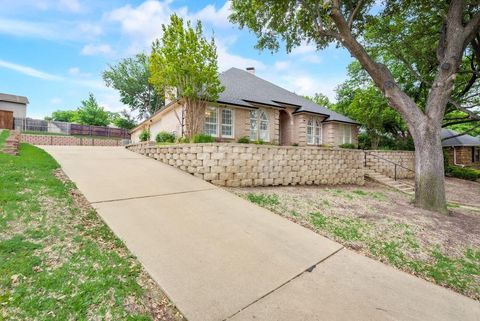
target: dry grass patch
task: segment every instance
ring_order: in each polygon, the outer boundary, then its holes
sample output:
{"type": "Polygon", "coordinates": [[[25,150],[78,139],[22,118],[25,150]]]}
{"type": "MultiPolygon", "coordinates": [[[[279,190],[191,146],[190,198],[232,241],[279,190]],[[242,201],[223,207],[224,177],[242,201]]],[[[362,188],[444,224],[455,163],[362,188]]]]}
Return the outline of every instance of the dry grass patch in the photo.
{"type": "Polygon", "coordinates": [[[327,187],[321,186],[302,186],[247,188],[230,188],[231,191],[253,202],[355,250],[398,268],[455,290],[474,299],[480,299],[480,211],[458,207],[452,207],[448,216],[416,208],[412,205],[409,196],[373,183],[367,183],[364,187],[356,186],[327,187]]]}

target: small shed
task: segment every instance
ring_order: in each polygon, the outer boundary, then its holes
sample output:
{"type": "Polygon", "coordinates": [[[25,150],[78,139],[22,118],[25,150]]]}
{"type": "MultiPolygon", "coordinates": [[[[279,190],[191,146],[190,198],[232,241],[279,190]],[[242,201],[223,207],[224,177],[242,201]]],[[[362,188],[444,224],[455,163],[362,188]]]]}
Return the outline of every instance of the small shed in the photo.
{"type": "Polygon", "coordinates": [[[480,163],[480,138],[474,137],[470,135],[466,134],[460,136],[454,137],[459,134],[455,131],[445,128],[441,130],[442,146],[448,154],[450,163],[456,165],[474,165],[474,163],[480,163]]]}
{"type": "Polygon", "coordinates": [[[13,118],[26,118],[27,105],[29,102],[27,97],[23,96],[12,95],[10,94],[0,93],[0,111],[8,111],[13,112],[13,118]]]}

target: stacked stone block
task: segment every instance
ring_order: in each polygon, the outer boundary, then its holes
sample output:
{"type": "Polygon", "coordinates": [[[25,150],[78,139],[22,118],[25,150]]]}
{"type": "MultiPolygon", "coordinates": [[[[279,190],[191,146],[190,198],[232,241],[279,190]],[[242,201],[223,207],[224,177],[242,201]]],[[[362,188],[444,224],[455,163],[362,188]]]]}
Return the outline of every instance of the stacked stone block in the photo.
{"type": "Polygon", "coordinates": [[[373,150],[371,151],[366,151],[366,168],[372,169],[378,173],[385,175],[393,179],[395,175],[395,167],[392,162],[412,170],[408,170],[397,165],[396,172],[396,178],[412,178],[415,176],[414,169],[415,155],[413,151],[389,151],[373,150]]]}
{"type": "Polygon", "coordinates": [[[363,151],[341,149],[308,147],[293,147],[281,146],[219,143],[209,144],[184,144],[164,146],[158,146],[153,143],[142,143],[126,146],[130,150],[155,159],[178,168],[219,186],[265,186],[288,185],[353,184],[363,185],[364,181],[363,151]]]}
{"type": "Polygon", "coordinates": [[[72,146],[121,146],[121,140],[115,139],[103,139],[87,137],[66,136],[48,135],[39,135],[21,134],[21,142],[27,143],[35,145],[49,145],[72,146]]]}

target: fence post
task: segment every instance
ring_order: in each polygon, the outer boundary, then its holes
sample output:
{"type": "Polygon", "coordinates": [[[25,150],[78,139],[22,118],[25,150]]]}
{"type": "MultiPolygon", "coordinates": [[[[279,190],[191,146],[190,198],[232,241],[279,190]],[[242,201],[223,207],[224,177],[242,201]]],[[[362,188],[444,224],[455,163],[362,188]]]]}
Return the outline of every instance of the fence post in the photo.
{"type": "Polygon", "coordinates": [[[396,182],[397,178],[397,164],[394,164],[394,179],[396,182]]]}
{"type": "Polygon", "coordinates": [[[364,167],[367,167],[367,153],[368,152],[364,151],[364,167]]]}

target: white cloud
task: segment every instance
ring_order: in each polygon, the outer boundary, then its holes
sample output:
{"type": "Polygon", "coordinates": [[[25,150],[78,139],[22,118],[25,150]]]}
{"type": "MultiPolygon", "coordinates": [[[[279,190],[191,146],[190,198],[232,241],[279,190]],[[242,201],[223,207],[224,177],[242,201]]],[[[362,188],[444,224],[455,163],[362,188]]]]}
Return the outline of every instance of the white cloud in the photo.
{"type": "Polygon", "coordinates": [[[291,54],[294,55],[298,55],[312,53],[316,51],[317,51],[316,46],[315,44],[304,42],[302,42],[299,46],[292,49],[291,54]]]}
{"type": "Polygon", "coordinates": [[[82,7],[79,1],[77,0],[60,0],[59,3],[59,8],[62,10],[73,12],[80,12],[82,9],[82,7]]]}
{"type": "Polygon", "coordinates": [[[227,48],[221,41],[217,40],[216,45],[217,43],[218,65],[220,71],[224,71],[232,67],[241,68],[239,69],[244,69],[248,67],[253,67],[257,70],[263,70],[267,67],[263,63],[257,60],[230,53],[227,48]]]}
{"type": "Polygon", "coordinates": [[[45,39],[52,39],[60,37],[53,25],[42,23],[37,23],[26,21],[17,20],[11,19],[4,19],[0,18],[0,33],[8,34],[16,36],[28,36],[37,37],[45,39]]]}
{"type": "Polygon", "coordinates": [[[41,79],[46,80],[53,80],[57,81],[59,80],[63,80],[63,78],[58,76],[41,71],[27,66],[21,65],[6,61],[2,60],[0,60],[0,67],[16,71],[18,72],[32,77],[41,79]]]}
{"type": "Polygon", "coordinates": [[[307,62],[317,64],[322,62],[322,59],[319,54],[309,54],[311,55],[307,55],[303,57],[302,56],[302,60],[307,62]]]}
{"type": "Polygon", "coordinates": [[[92,44],[86,44],[82,49],[80,54],[89,56],[96,55],[112,55],[114,52],[110,45],[106,44],[100,44],[96,45],[92,44]]]}
{"type": "Polygon", "coordinates": [[[224,5],[218,11],[213,4],[208,5],[202,9],[198,12],[193,14],[190,18],[192,20],[201,20],[202,23],[206,22],[211,24],[216,27],[220,27],[224,28],[234,26],[229,22],[228,17],[231,13],[231,2],[227,0],[224,5]]]}
{"type": "Polygon", "coordinates": [[[276,61],[274,64],[274,68],[277,70],[282,71],[280,70],[285,70],[289,68],[291,64],[290,61],[276,61]]]}
{"type": "Polygon", "coordinates": [[[82,77],[80,78],[90,77],[91,75],[90,73],[86,73],[81,71],[80,68],[76,67],[72,67],[68,69],[68,74],[75,77],[82,77]]]}

